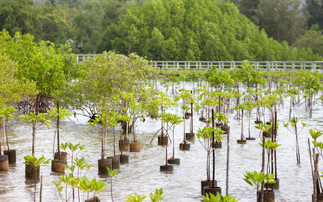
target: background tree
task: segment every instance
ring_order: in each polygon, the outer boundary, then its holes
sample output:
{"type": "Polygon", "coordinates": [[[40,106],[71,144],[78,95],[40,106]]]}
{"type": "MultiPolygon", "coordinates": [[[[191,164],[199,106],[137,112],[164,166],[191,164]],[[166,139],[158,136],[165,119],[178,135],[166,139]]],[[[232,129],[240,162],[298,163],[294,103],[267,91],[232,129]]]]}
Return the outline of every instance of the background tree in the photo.
{"type": "Polygon", "coordinates": [[[76,63],[74,55],[70,53],[70,47],[63,46],[57,49],[53,43],[41,41],[39,43],[33,42],[33,37],[28,34],[22,36],[18,31],[13,38],[7,32],[3,30],[0,34],[0,52],[4,52],[11,59],[17,62],[17,71],[15,75],[16,78],[21,81],[25,79],[36,82],[36,88],[38,91],[37,99],[32,104],[32,106],[37,106],[36,112],[39,112],[41,107],[44,112],[45,108],[49,109],[50,102],[50,98],[54,93],[56,91],[65,87],[68,79],[74,77],[78,69],[73,67],[76,63]]]}
{"type": "MultiPolygon", "coordinates": [[[[40,19],[42,26],[42,30],[40,34],[40,36],[42,40],[54,42],[57,47],[61,44],[66,44],[67,40],[73,37],[73,33],[72,28],[69,24],[64,13],[68,8],[66,7],[61,6],[57,7],[53,7],[51,3],[48,0],[46,3],[39,7],[37,9],[41,15],[40,14],[40,19]]],[[[70,8],[68,12],[70,12],[73,16],[73,12],[70,8]]]]}
{"type": "Polygon", "coordinates": [[[304,3],[300,0],[259,0],[255,1],[247,0],[246,1],[242,0],[235,0],[236,5],[238,6],[240,11],[250,19],[254,24],[259,26],[260,29],[265,29],[269,37],[272,37],[280,42],[286,41],[290,44],[294,43],[297,38],[306,30],[307,16],[304,14],[305,10],[304,3]]]}
{"type": "Polygon", "coordinates": [[[296,41],[293,45],[293,47],[295,47],[299,50],[304,49],[308,47],[312,50],[314,54],[316,54],[323,55],[323,39],[322,30],[319,30],[319,26],[316,24],[314,25],[312,25],[311,29],[305,32],[305,34],[298,38],[296,41]]]}
{"type": "Polygon", "coordinates": [[[303,30],[306,25],[304,19],[301,14],[300,5],[297,0],[294,0],[290,3],[284,1],[280,7],[277,7],[278,2],[272,3],[263,0],[261,5],[263,10],[257,8],[257,12],[264,18],[272,15],[267,13],[275,12],[275,21],[271,23],[278,27],[268,36],[264,30],[259,31],[259,27],[254,24],[250,20],[240,13],[236,6],[232,3],[227,1],[197,0],[162,0],[158,1],[154,0],[150,0],[141,5],[137,4],[130,8],[122,19],[120,18],[118,24],[110,24],[106,29],[103,37],[98,44],[97,52],[113,50],[119,53],[127,55],[133,52],[146,57],[150,60],[192,60],[211,61],[217,60],[221,61],[244,60],[258,60],[262,61],[273,60],[293,60],[300,59],[305,60],[320,59],[318,55],[314,55],[310,50],[306,49],[302,53],[300,58],[296,49],[291,50],[286,42],[281,43],[271,38],[276,33],[280,40],[294,41],[297,35],[299,30],[303,30]]]}
{"type": "Polygon", "coordinates": [[[313,26],[311,25],[318,24],[320,29],[323,29],[323,4],[322,0],[306,0],[306,5],[307,3],[306,9],[309,15],[308,24],[309,29],[311,27],[313,26]]]}
{"type": "Polygon", "coordinates": [[[42,25],[41,27],[41,23],[40,16],[33,4],[33,0],[0,0],[0,30],[7,29],[12,37],[16,32],[20,32],[22,34],[29,34],[34,35],[36,41],[40,40],[40,36],[42,25]]]}

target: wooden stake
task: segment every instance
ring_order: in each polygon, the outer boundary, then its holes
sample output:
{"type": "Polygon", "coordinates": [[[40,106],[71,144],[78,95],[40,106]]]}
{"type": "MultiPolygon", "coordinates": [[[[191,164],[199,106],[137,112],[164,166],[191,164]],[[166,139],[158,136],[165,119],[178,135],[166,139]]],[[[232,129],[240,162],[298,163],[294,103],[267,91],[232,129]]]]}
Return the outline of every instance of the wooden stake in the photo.
{"type": "Polygon", "coordinates": [[[42,202],[42,194],[43,180],[43,175],[41,175],[41,179],[40,190],[40,202],[42,202]]]}

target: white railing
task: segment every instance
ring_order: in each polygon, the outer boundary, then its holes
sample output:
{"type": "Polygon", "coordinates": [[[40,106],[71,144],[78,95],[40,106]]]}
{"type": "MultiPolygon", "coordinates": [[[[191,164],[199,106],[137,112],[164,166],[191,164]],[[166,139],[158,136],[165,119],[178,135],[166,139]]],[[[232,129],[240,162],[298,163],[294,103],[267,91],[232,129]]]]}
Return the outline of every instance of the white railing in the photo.
{"type": "MultiPolygon", "coordinates": [[[[149,61],[149,64],[158,68],[162,70],[205,70],[205,71],[212,67],[215,67],[221,70],[232,70],[237,69],[241,67],[244,61],[149,61]]],[[[252,64],[256,70],[262,70],[281,71],[285,70],[287,71],[302,70],[308,70],[312,71],[319,70],[323,70],[323,61],[248,61],[248,63],[252,64]]],[[[77,58],[77,62],[80,63],[91,58],[95,58],[96,54],[75,54],[77,58]]]]}

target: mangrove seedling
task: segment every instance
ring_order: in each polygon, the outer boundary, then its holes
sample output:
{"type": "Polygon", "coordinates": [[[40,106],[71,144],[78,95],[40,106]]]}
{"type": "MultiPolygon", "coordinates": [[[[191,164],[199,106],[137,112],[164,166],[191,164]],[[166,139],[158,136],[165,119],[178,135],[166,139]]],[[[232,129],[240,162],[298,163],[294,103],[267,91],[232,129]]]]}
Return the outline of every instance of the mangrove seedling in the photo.
{"type": "MultiPolygon", "coordinates": [[[[268,157],[267,169],[267,173],[269,172],[270,160],[271,149],[272,150],[277,150],[275,149],[281,145],[282,144],[279,144],[275,142],[272,142],[269,138],[265,143],[265,148],[267,149],[268,157]]],[[[262,141],[258,144],[262,147],[263,147],[263,140],[260,140],[262,141]]]]}
{"type": "Polygon", "coordinates": [[[73,192],[72,190],[77,186],[79,182],[79,178],[75,178],[72,173],[67,174],[63,175],[58,179],[61,181],[55,182],[54,180],[54,183],[59,193],[60,198],[62,202],[66,202],[70,200],[73,196],[73,192]],[[64,185],[61,184],[64,183],[64,185]]]}
{"type": "Polygon", "coordinates": [[[0,110],[0,122],[1,120],[3,125],[4,139],[4,151],[6,151],[6,145],[8,151],[10,150],[9,145],[9,143],[7,131],[7,125],[8,119],[12,119],[13,120],[12,116],[13,116],[15,111],[18,111],[12,106],[3,106],[0,110]]]}
{"type": "Polygon", "coordinates": [[[59,127],[60,120],[66,120],[67,117],[72,116],[72,112],[69,111],[61,108],[59,106],[59,101],[58,104],[58,108],[52,108],[52,110],[47,110],[47,112],[49,115],[57,120],[57,126],[56,130],[57,136],[57,148],[59,160],[61,160],[60,147],[59,148],[60,144],[59,127]]]}
{"type": "Polygon", "coordinates": [[[216,195],[216,196],[211,193],[206,193],[206,196],[203,196],[203,202],[237,202],[241,199],[239,198],[240,199],[232,198],[229,193],[228,195],[222,197],[220,193],[218,191],[216,195]]]}
{"type": "MultiPolygon", "coordinates": [[[[28,155],[27,154],[24,158],[24,164],[28,165],[34,168],[35,169],[39,168],[41,166],[48,166],[50,160],[45,158],[44,156],[40,157],[41,158],[36,158],[33,153],[33,155],[32,156],[28,155]]],[[[34,197],[34,202],[36,202],[36,196],[37,180],[37,173],[39,174],[39,172],[33,172],[35,173],[35,178],[34,197]]]]}
{"type": "Polygon", "coordinates": [[[161,201],[166,197],[163,195],[164,191],[163,193],[163,188],[159,188],[161,189],[156,189],[155,192],[151,192],[150,195],[151,202],[159,202],[161,201]]]}
{"type": "Polygon", "coordinates": [[[253,102],[251,101],[248,101],[244,103],[245,105],[245,109],[249,112],[248,121],[249,122],[248,125],[248,136],[249,138],[247,139],[251,140],[252,138],[250,136],[250,130],[251,126],[250,128],[251,116],[251,111],[258,106],[253,102]]]}
{"type": "Polygon", "coordinates": [[[201,129],[201,128],[198,129],[198,133],[196,135],[198,138],[200,142],[205,149],[207,153],[206,170],[207,177],[207,181],[209,181],[209,187],[211,187],[210,172],[210,161],[211,163],[210,157],[212,146],[212,138],[214,133],[214,139],[220,142],[223,138],[224,137],[220,135],[224,133],[224,131],[218,128],[209,127],[205,127],[201,129]],[[203,139],[203,142],[200,140],[203,139]]]}
{"type": "MultiPolygon", "coordinates": [[[[185,119],[185,111],[190,109],[190,105],[191,103],[195,103],[195,100],[189,90],[181,89],[179,95],[174,97],[174,101],[178,103],[180,107],[183,111],[183,116],[185,119]]],[[[184,120],[183,124],[184,130],[183,144],[186,143],[185,123],[185,121],[184,120]]]]}
{"type": "Polygon", "coordinates": [[[32,112],[31,112],[27,115],[21,115],[19,116],[22,120],[23,121],[19,124],[21,125],[25,123],[27,124],[31,124],[32,128],[32,155],[34,155],[35,151],[35,141],[36,129],[43,125],[46,125],[48,129],[50,128],[49,124],[51,121],[45,116],[48,114],[44,113],[37,114],[32,112]],[[36,124],[39,123],[39,125],[36,124]]]}
{"type": "Polygon", "coordinates": [[[78,155],[80,151],[82,151],[84,148],[85,147],[79,144],[73,145],[72,143],[68,142],[69,143],[65,142],[67,143],[61,143],[60,148],[64,150],[67,154],[68,155],[71,157],[71,166],[73,166],[73,163],[74,157],[78,155]],[[71,153],[70,155],[68,151],[67,153],[67,149],[69,149],[71,153]],[[79,150],[76,154],[74,153],[78,150],[79,150]]]}
{"type": "MultiPolygon", "coordinates": [[[[175,131],[175,127],[181,123],[182,121],[183,123],[183,119],[178,116],[174,114],[166,113],[168,114],[162,114],[162,121],[166,123],[170,123],[169,129],[168,127],[166,131],[168,134],[168,130],[171,130],[173,134],[173,156],[169,159],[175,159],[174,154],[175,156],[175,145],[174,147],[175,142],[174,135],[175,131]]],[[[167,164],[167,150],[166,152],[166,166],[167,164]]],[[[166,146],[167,148],[167,145],[166,146]]]]}
{"type": "Polygon", "coordinates": [[[294,117],[290,119],[288,123],[284,123],[284,127],[285,127],[291,132],[295,134],[296,140],[296,154],[297,164],[300,164],[300,157],[299,146],[298,135],[304,128],[307,124],[306,123],[302,123],[302,128],[299,130],[297,126],[297,124],[298,124],[300,120],[299,118],[294,116],[294,117]],[[290,124],[292,128],[290,130],[289,128],[289,124],[290,124]]]}
{"type": "Polygon", "coordinates": [[[111,183],[111,198],[112,202],[114,201],[113,198],[113,192],[112,188],[113,186],[112,185],[113,179],[112,179],[116,174],[119,170],[120,169],[114,169],[112,172],[111,169],[108,167],[106,167],[108,172],[109,177],[110,175],[111,183]]]}
{"type": "Polygon", "coordinates": [[[142,196],[138,195],[135,191],[134,195],[129,195],[128,194],[127,199],[124,200],[127,202],[142,202],[146,197],[147,196],[142,196]]]}
{"type": "Polygon", "coordinates": [[[315,131],[312,129],[311,128],[309,132],[315,143],[316,141],[316,139],[321,136],[323,135],[323,132],[321,131],[315,131]]]}
{"type": "MultiPolygon", "coordinates": [[[[270,132],[272,129],[272,122],[269,122],[269,124],[259,123],[259,124],[255,126],[255,128],[260,130],[260,134],[262,132],[269,133],[270,133],[270,132]]],[[[268,136],[269,138],[268,134],[267,136],[264,136],[266,137],[268,136]]]]}
{"type": "Polygon", "coordinates": [[[92,191],[93,193],[93,194],[92,198],[96,197],[96,194],[98,194],[106,189],[107,184],[106,184],[102,181],[97,181],[96,178],[94,178],[90,181],[88,180],[86,176],[82,177],[84,178],[79,178],[79,184],[75,187],[77,188],[83,192],[83,200],[85,200],[89,199],[90,195],[89,195],[92,191]],[[85,193],[87,195],[85,199],[84,197],[85,193]]]}
{"type": "Polygon", "coordinates": [[[243,180],[248,183],[248,184],[252,186],[256,186],[257,190],[258,191],[259,191],[259,187],[261,187],[262,183],[267,184],[269,184],[276,183],[274,179],[274,174],[270,174],[270,173],[263,174],[263,172],[258,173],[257,171],[253,171],[251,172],[245,171],[246,173],[244,176],[243,180]]]}

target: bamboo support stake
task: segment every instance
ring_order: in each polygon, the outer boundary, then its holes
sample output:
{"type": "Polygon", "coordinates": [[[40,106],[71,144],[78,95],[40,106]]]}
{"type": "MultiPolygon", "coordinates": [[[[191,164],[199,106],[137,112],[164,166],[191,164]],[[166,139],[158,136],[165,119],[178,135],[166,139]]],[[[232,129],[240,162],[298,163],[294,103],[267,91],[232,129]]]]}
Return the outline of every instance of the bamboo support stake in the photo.
{"type": "Polygon", "coordinates": [[[311,171],[313,182],[314,183],[315,183],[314,178],[313,168],[312,157],[311,148],[310,143],[310,139],[308,138],[309,153],[310,157],[311,171]]]}
{"type": "Polygon", "coordinates": [[[40,190],[40,202],[42,202],[42,194],[43,180],[43,175],[41,175],[41,179],[40,190]]]}

